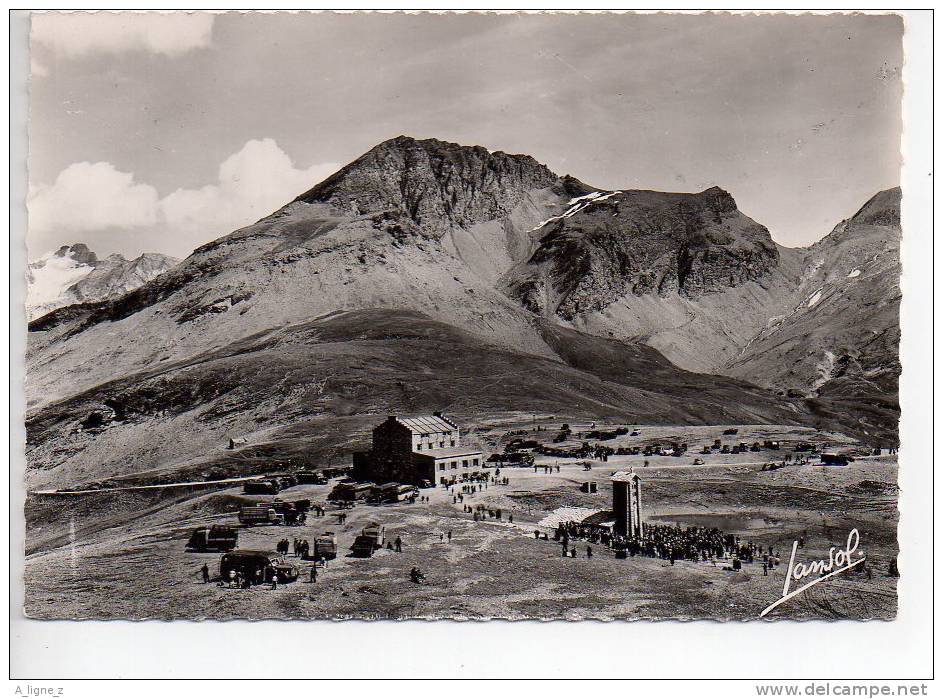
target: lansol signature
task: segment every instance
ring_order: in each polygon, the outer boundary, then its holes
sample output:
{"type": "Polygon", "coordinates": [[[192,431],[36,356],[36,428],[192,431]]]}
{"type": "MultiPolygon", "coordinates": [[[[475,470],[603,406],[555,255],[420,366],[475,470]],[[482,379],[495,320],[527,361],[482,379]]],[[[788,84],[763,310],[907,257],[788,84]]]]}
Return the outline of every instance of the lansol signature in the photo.
{"type": "Polygon", "coordinates": [[[759,616],[764,617],[771,611],[783,603],[802,592],[828,579],[863,563],[867,559],[862,551],[855,556],[859,543],[859,534],[857,529],[852,529],[849,533],[845,549],[834,547],[830,548],[828,560],[819,560],[806,563],[796,563],[795,559],[799,541],[794,541],[783,587],[783,596],[775,602],[764,609],[759,616]],[[814,574],[821,576],[791,591],[790,587],[794,581],[798,583],[805,578],[814,574]]]}

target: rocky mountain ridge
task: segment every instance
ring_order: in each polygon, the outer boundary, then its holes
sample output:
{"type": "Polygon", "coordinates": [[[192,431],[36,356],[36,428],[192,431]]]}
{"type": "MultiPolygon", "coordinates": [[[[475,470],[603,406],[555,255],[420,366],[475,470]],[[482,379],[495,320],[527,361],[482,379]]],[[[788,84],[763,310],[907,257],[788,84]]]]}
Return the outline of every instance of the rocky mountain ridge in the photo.
{"type": "MultiPolygon", "coordinates": [[[[732,196],[717,187],[695,194],[600,190],[569,176],[557,176],[532,158],[401,136],[378,146],[266,218],[201,247],[169,271],[117,298],[60,308],[30,323],[27,380],[33,458],[39,481],[53,482],[39,472],[55,467],[57,483],[71,472],[118,473],[137,468],[178,468],[185,462],[202,463],[212,441],[233,427],[281,450],[282,441],[310,423],[303,410],[281,409],[324,383],[318,366],[340,379],[314,401],[321,426],[337,421],[363,428],[379,412],[440,408],[489,412],[539,405],[560,412],[577,405],[624,419],[702,422],[785,420],[885,437],[897,431],[891,410],[863,420],[837,406],[870,399],[870,383],[834,382],[826,392],[804,385],[805,371],[780,378],[762,358],[775,356],[770,322],[797,308],[819,272],[810,272],[810,252],[777,247],[765,228],[740,212],[732,196]],[[130,394],[147,406],[134,419],[134,430],[114,432],[114,458],[80,433],[63,443],[59,431],[80,425],[97,406],[124,405],[130,394]],[[400,340],[421,328],[432,344],[448,342],[448,357],[400,340]],[[441,382],[444,360],[469,392],[464,396],[441,382]],[[168,434],[181,435],[171,458],[160,446],[168,434]],[[538,381],[524,380],[528,363],[543,367],[538,381]],[[264,360],[266,381],[254,381],[251,367],[264,360]]],[[[877,241],[894,215],[873,206],[844,230],[860,230],[863,219],[877,241]]],[[[848,300],[833,308],[824,296],[815,323],[825,328],[834,322],[823,310],[845,313],[861,287],[848,285],[848,300]]],[[[897,320],[890,312],[879,319],[891,347],[897,320]]],[[[851,234],[840,248],[855,256],[859,240],[851,234]]],[[[336,448],[351,436],[337,434],[336,448]]],[[[873,293],[885,295],[887,279],[873,293]]],[[[824,261],[819,270],[842,267],[824,261]]],[[[853,332],[843,346],[855,348],[853,332]]]]}
{"type": "Polygon", "coordinates": [[[897,391],[901,368],[899,355],[900,257],[900,188],[878,192],[854,215],[838,224],[829,235],[807,249],[795,303],[770,320],[768,326],[747,344],[723,372],[807,399],[815,410],[831,416],[841,413],[862,431],[888,439],[895,438],[899,409],[897,391]]]}

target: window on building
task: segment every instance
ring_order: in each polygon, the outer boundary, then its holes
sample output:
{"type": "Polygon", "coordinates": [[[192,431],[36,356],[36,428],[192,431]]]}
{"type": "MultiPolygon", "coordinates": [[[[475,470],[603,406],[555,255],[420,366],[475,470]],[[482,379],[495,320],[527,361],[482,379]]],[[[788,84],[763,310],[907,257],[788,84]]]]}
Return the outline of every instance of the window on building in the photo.
{"type": "Polygon", "coordinates": [[[422,447],[421,443],[416,445],[416,449],[417,451],[421,451],[422,447]]]}
{"type": "Polygon", "coordinates": [[[439,466],[439,470],[441,471],[445,471],[446,469],[446,465],[445,463],[441,463],[439,466]]]}
{"type": "Polygon", "coordinates": [[[473,464],[474,466],[478,466],[479,464],[479,459],[475,458],[474,460],[473,458],[473,464]]]}
{"type": "Polygon", "coordinates": [[[442,448],[446,447],[445,446],[445,442],[444,441],[440,441],[439,443],[439,447],[442,448]]]}
{"type": "Polygon", "coordinates": [[[454,447],[456,444],[455,440],[453,438],[450,443],[450,446],[454,447]]]}
{"type": "Polygon", "coordinates": [[[457,469],[457,462],[452,461],[450,465],[451,465],[451,469],[457,469]]]}
{"type": "Polygon", "coordinates": [[[428,443],[428,448],[431,449],[433,448],[433,443],[431,442],[428,443]]]}
{"type": "Polygon", "coordinates": [[[467,468],[468,464],[468,460],[466,459],[467,460],[462,460],[462,466],[465,468],[467,468]]]}

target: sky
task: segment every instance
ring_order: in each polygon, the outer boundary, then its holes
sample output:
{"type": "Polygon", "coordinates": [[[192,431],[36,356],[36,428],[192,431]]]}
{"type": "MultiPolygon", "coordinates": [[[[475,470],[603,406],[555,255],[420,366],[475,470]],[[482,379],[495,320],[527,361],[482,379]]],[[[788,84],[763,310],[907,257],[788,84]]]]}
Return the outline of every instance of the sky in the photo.
{"type": "Polygon", "coordinates": [[[742,211],[767,227],[780,245],[803,246],[820,239],[876,192],[899,184],[901,115],[902,19],[888,15],[380,14],[39,13],[31,22],[29,259],[66,244],[83,241],[99,254],[157,252],[183,257],[197,247],[267,215],[380,142],[402,134],[531,155],[558,174],[570,174],[598,188],[700,191],[716,184],[732,193],[742,211]]]}

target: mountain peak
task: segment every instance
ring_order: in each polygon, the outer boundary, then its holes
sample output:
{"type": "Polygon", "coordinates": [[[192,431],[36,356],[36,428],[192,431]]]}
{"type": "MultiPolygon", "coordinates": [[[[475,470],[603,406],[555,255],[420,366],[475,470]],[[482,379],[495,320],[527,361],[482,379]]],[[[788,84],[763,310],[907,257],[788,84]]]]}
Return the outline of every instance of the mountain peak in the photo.
{"type": "Polygon", "coordinates": [[[97,255],[89,249],[87,245],[83,243],[74,243],[71,245],[64,245],[54,252],[51,256],[63,258],[70,258],[82,264],[94,265],[98,260],[97,255]]]}
{"type": "Polygon", "coordinates": [[[705,198],[713,209],[720,212],[732,212],[738,208],[735,200],[729,192],[720,187],[715,185],[701,192],[698,196],[705,198]]]}
{"type": "Polygon", "coordinates": [[[902,194],[899,186],[876,193],[849,220],[856,224],[865,225],[900,226],[900,206],[902,194]]]}
{"type": "Polygon", "coordinates": [[[530,190],[549,187],[558,180],[558,176],[530,156],[492,152],[481,146],[468,146],[432,139],[418,139],[403,135],[383,142],[297,198],[297,202],[327,204],[344,213],[356,215],[383,213],[408,220],[421,228],[424,234],[437,238],[451,225],[465,227],[507,215],[530,190]]]}

